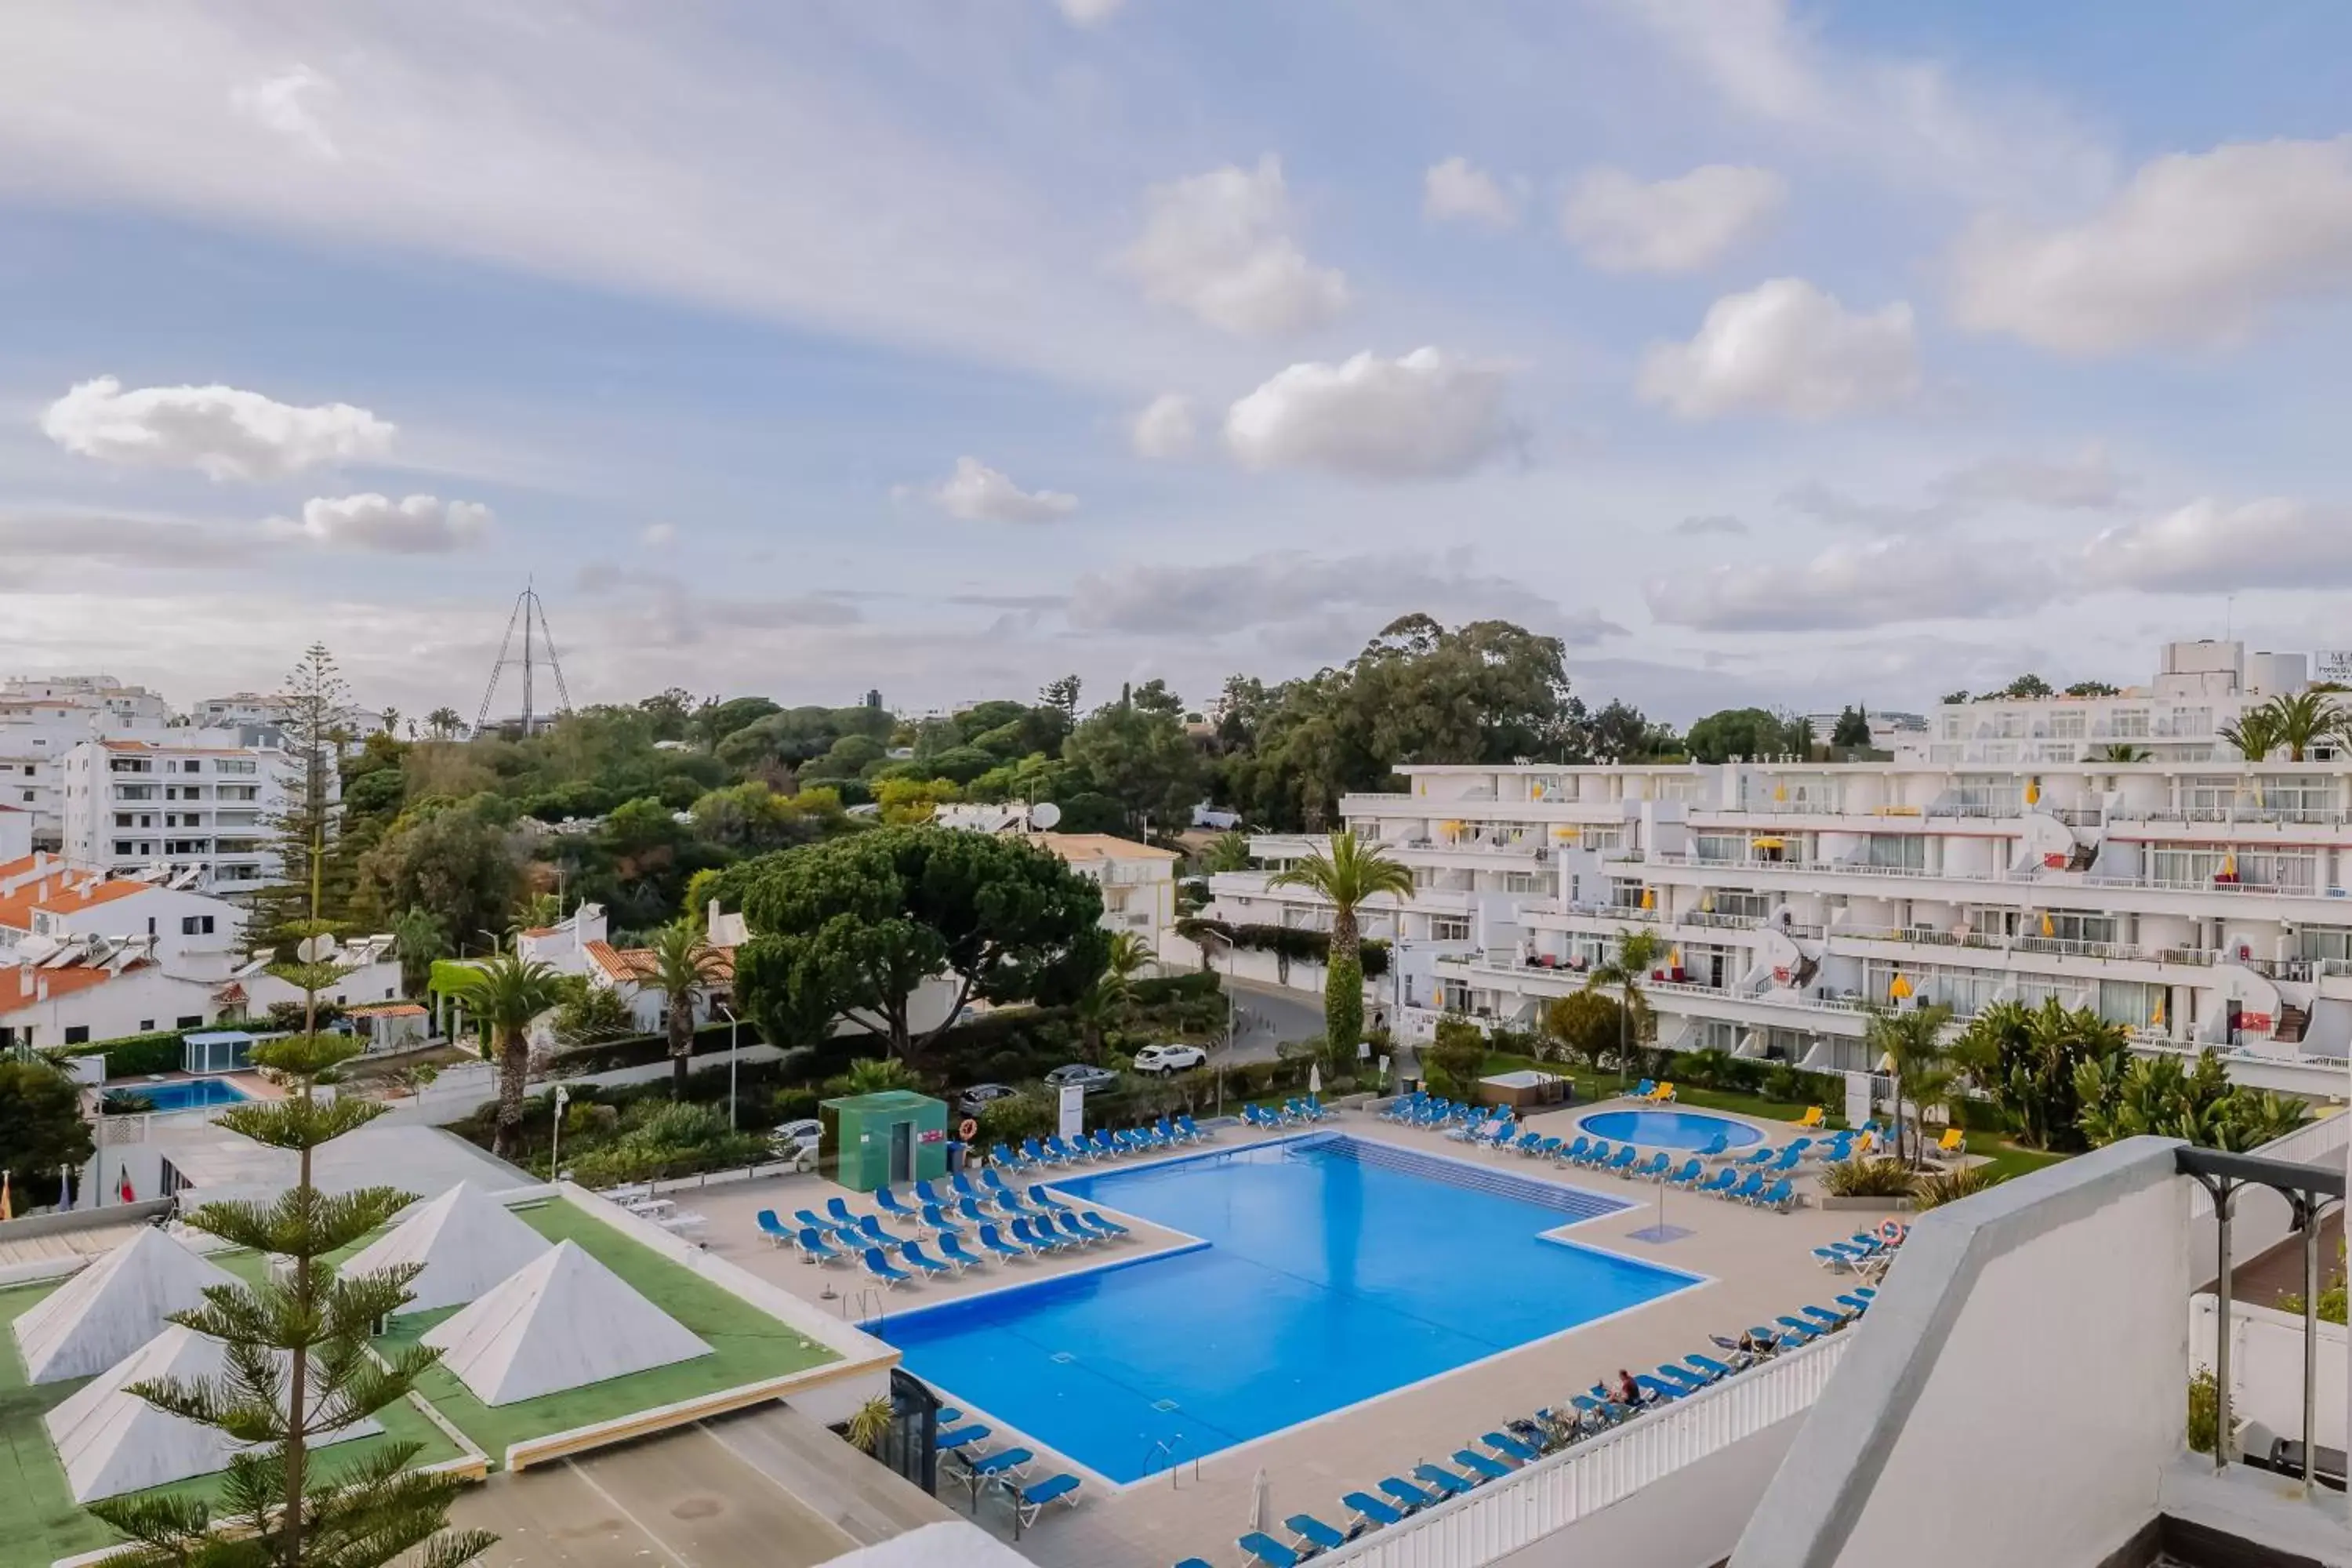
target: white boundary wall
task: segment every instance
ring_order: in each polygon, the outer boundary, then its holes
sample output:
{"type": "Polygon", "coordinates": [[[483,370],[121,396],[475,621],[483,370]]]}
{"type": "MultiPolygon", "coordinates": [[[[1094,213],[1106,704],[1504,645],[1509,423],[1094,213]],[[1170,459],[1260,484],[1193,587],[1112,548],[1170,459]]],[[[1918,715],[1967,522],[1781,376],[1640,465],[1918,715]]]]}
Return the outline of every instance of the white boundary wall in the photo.
{"type": "MultiPolygon", "coordinates": [[[[1813,1404],[1855,1336],[1850,1331],[1829,1336],[1536,1462],[1514,1473],[1325,1555],[1320,1561],[1371,1568],[1477,1568],[1510,1557],[1515,1566],[1564,1563],[1579,1537],[1557,1534],[1670,1476],[1800,1416],[1813,1404]]],[[[1727,1548],[1754,1495],[1753,1491],[1724,1500],[1727,1548]]],[[[1675,1489],[1685,1503],[1697,1501],[1675,1489]]]]}
{"type": "MultiPolygon", "coordinates": [[[[2258,1423],[2280,1436],[2301,1436],[2305,1340],[2303,1317],[2242,1302],[2232,1302],[2232,1416],[2258,1423]]],[[[2317,1373],[2315,1405],[2320,1445],[2343,1450],[2347,1435],[2347,1332],[2346,1326],[2324,1321],[2317,1324],[2317,1373]]],[[[2210,1368],[2215,1364],[2214,1328],[2218,1299],[2208,1292],[2193,1297],[2189,1303],[2191,1364],[2210,1368]]],[[[2331,1258],[2323,1263],[2323,1279],[2337,1266],[2331,1258]]]]}

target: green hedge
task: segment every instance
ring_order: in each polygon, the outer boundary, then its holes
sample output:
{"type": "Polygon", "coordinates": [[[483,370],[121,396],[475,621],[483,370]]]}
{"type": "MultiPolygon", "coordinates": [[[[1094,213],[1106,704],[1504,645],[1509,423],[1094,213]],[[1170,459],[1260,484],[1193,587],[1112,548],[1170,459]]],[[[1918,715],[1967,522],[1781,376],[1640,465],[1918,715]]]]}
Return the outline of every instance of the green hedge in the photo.
{"type": "MultiPolygon", "coordinates": [[[[1205,918],[1194,918],[1177,921],[1176,932],[1197,942],[1203,933],[1226,940],[1238,948],[1274,952],[1297,961],[1328,963],[1330,939],[1327,931],[1264,923],[1236,923],[1205,918]]],[[[1359,943],[1363,974],[1373,979],[1386,973],[1389,966],[1389,943],[1373,938],[1359,943]]]]}
{"type": "Polygon", "coordinates": [[[184,1063],[183,1031],[174,1030],[131,1036],[75,1047],[66,1054],[73,1056],[104,1055],[105,1072],[108,1079],[180,1071],[184,1063]]]}

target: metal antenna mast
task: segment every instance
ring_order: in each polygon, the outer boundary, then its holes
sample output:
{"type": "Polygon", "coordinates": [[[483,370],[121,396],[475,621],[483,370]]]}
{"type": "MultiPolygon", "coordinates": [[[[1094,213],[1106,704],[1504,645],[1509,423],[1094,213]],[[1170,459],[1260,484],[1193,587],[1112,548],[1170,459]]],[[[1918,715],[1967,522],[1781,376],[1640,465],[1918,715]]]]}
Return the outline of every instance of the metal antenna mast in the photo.
{"type": "Polygon", "coordinates": [[[480,733],[489,722],[493,700],[506,668],[520,666],[521,687],[520,732],[526,737],[534,732],[536,675],[542,662],[552,676],[560,703],[559,713],[570,710],[571,703],[551,633],[547,626],[543,604],[529,580],[516,601],[478,714],[474,731],[480,733]],[[514,650],[518,627],[522,637],[520,656],[514,650]]]}

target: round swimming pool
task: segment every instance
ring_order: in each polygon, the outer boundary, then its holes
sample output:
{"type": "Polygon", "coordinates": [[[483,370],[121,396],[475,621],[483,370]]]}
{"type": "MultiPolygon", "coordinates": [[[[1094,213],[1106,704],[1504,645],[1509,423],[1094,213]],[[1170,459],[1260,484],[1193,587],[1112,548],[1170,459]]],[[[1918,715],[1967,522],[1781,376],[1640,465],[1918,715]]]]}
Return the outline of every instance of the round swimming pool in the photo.
{"type": "Polygon", "coordinates": [[[1745,1122],[1712,1114],[1667,1109],[1598,1112],[1582,1118],[1579,1124],[1580,1131],[1596,1137],[1653,1148],[1698,1150],[1711,1146],[1720,1136],[1727,1147],[1737,1148],[1761,1142],[1765,1134],[1745,1122]]]}

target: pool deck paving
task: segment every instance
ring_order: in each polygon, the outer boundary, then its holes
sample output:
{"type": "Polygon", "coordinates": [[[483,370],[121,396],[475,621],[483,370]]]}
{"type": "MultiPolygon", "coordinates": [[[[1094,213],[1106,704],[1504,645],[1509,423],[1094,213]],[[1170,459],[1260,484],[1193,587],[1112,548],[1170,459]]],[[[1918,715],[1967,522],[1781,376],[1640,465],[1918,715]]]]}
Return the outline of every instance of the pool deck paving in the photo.
{"type": "MultiPolygon", "coordinates": [[[[1664,1221],[1683,1234],[1663,1244],[1631,1237],[1658,1221],[1658,1187],[1451,1142],[1437,1131],[1397,1127],[1358,1110],[1324,1124],[1349,1134],[1630,1200],[1637,1205],[1563,1231],[1581,1244],[1707,1277],[1707,1283],[1223,1452],[1115,1491],[1089,1481],[1081,1509],[1051,1513],[1021,1537],[1020,1551],[1047,1568],[1161,1564],[1196,1554],[1219,1563],[1232,1558],[1259,1469],[1266,1472],[1272,1521],[1305,1510],[1342,1525],[1341,1495],[1446,1456],[1505,1421],[1580,1392],[1622,1367],[1640,1373],[1694,1352],[1711,1352],[1710,1332],[1732,1334],[1850,1289],[1852,1275],[1826,1273],[1811,1256],[1813,1247],[1868,1227],[1884,1216],[1865,1212],[1822,1212],[1811,1176],[1797,1182],[1803,1206],[1784,1215],[1674,1191],[1664,1194],[1664,1221]]],[[[753,1216],[760,1208],[823,1210],[824,1199],[845,1195],[855,1212],[871,1211],[871,1200],[811,1174],[710,1188],[695,1195],[710,1250],[851,1321],[875,1307],[856,1270],[809,1264],[761,1238],[753,1216]]],[[[1099,1205],[1137,1230],[1133,1240],[1063,1257],[1016,1263],[891,1290],[880,1301],[895,1312],[1133,1259],[1188,1239],[1099,1205]]],[[[1522,1125],[1567,1136],[1582,1116],[1631,1105],[1607,1101],[1538,1112],[1522,1125]]],[[[1211,1148],[1234,1149],[1293,1134],[1225,1127],[1211,1148]]],[[[1009,1509],[992,1494],[980,1503],[980,1522],[1009,1536],[1009,1509]]],[[[1045,1442],[1023,1433],[1016,1439],[1040,1454],[1039,1476],[1067,1467],[1045,1442]]],[[[942,1463],[942,1496],[961,1513],[971,1504],[942,1463]]],[[[1795,1134],[1791,1124],[1731,1117],[1759,1126],[1776,1145],[1795,1134]]],[[[1135,1168],[1137,1158],[1092,1169],[1135,1168]]]]}

